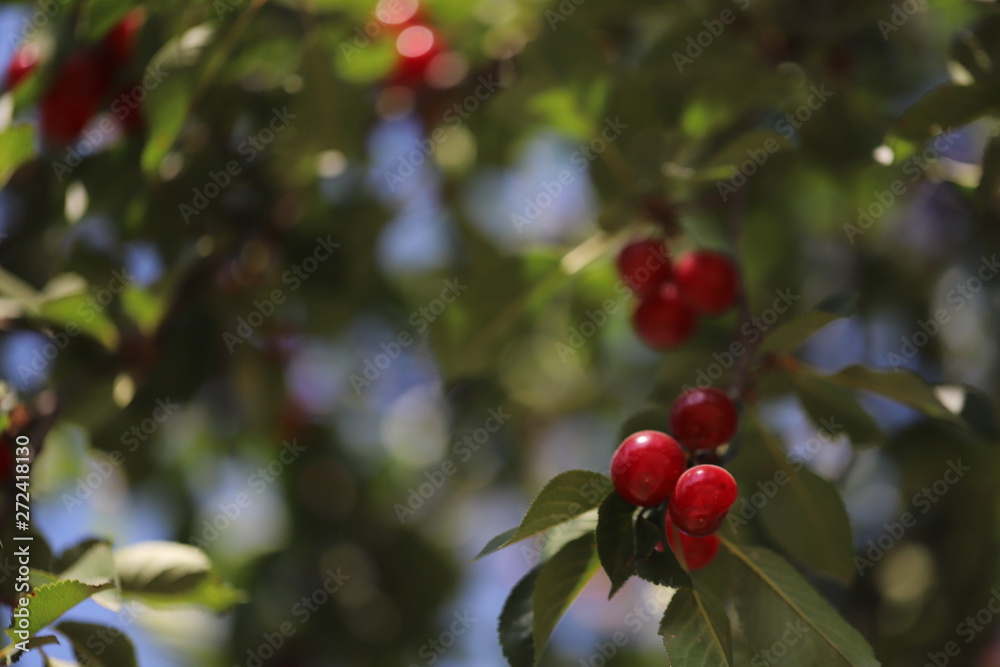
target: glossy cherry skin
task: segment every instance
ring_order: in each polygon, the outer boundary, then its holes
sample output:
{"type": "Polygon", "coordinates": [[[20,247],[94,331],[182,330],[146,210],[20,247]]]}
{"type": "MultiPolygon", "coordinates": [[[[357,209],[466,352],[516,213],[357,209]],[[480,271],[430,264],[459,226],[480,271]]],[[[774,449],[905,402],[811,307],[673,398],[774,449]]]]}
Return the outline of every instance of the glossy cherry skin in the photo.
{"type": "Polygon", "coordinates": [[[684,472],[677,482],[669,508],[670,518],[674,525],[683,532],[694,537],[704,537],[713,533],[720,527],[728,511],[737,498],[737,485],[731,474],[723,468],[713,465],[698,465],[684,472]]]}
{"type": "Polygon", "coordinates": [[[621,249],[616,260],[618,272],[623,281],[638,295],[645,296],[652,294],[663,284],[672,279],[673,271],[665,244],[653,239],[642,239],[630,242],[621,249]]]}
{"type": "Polygon", "coordinates": [[[616,490],[622,498],[633,504],[646,507],[656,506],[669,499],[678,480],[686,469],[686,455],[676,440],[663,432],[647,430],[634,433],[623,441],[613,455],[611,465],[611,478],[616,490]]]}
{"type": "Polygon", "coordinates": [[[70,144],[80,133],[97,110],[109,86],[111,75],[100,58],[92,52],[79,52],[69,56],[40,101],[40,121],[43,134],[48,141],[58,144],[70,144]]]}
{"type": "Polygon", "coordinates": [[[661,286],[653,293],[642,299],[633,314],[632,319],[633,326],[638,336],[649,346],[655,349],[666,349],[675,347],[686,341],[694,331],[697,321],[696,314],[686,302],[680,297],[676,288],[671,282],[661,286]]]}
{"type": "Polygon", "coordinates": [[[671,433],[685,448],[692,451],[715,448],[730,441],[736,431],[738,419],[736,407],[726,394],[714,388],[697,388],[684,393],[674,402],[670,414],[671,433]]]}
{"type": "Polygon", "coordinates": [[[679,556],[688,570],[693,572],[706,566],[712,562],[717,554],[720,546],[719,537],[713,534],[703,537],[696,537],[688,535],[678,530],[673,525],[669,513],[665,517],[665,529],[668,541],[672,550],[677,554],[677,537],[679,536],[681,552],[679,556]]]}
{"type": "Polygon", "coordinates": [[[734,305],[740,289],[738,268],[728,255],[713,251],[688,252],[681,257],[675,269],[675,278],[679,291],[686,301],[699,313],[709,315],[718,315],[724,313],[734,305]]]}
{"type": "Polygon", "coordinates": [[[6,90],[13,90],[26,78],[32,73],[37,66],[39,57],[37,48],[31,46],[24,46],[17,49],[8,66],[5,81],[6,90]]]}

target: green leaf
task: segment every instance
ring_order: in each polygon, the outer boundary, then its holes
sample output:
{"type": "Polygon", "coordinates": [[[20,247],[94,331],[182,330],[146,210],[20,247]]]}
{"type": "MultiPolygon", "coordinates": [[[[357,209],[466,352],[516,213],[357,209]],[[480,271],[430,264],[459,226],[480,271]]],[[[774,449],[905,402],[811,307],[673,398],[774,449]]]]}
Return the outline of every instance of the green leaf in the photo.
{"type": "Polygon", "coordinates": [[[61,580],[36,587],[30,595],[22,599],[28,601],[17,608],[26,607],[29,611],[23,626],[16,617],[12,628],[5,631],[7,635],[15,641],[19,642],[33,636],[71,609],[96,593],[111,588],[114,584],[90,585],[79,581],[69,580],[61,580]],[[27,636],[15,634],[15,631],[28,633],[27,636]]]}
{"type": "Polygon", "coordinates": [[[527,107],[542,118],[547,124],[560,131],[570,138],[583,141],[589,139],[593,132],[593,121],[583,113],[574,92],[566,88],[551,88],[534,96],[527,107]]]}
{"type": "Polygon", "coordinates": [[[63,328],[72,337],[82,332],[93,338],[110,350],[115,350],[119,340],[119,330],[101,309],[95,309],[88,294],[78,294],[57,299],[44,301],[39,307],[38,316],[63,328]]]}
{"type": "Polygon", "coordinates": [[[36,312],[38,304],[41,300],[41,295],[30,285],[15,275],[7,271],[0,267],[0,293],[10,297],[21,305],[21,307],[33,313],[36,312]]]}
{"type": "Polygon", "coordinates": [[[158,82],[148,87],[148,94],[143,106],[149,129],[149,135],[141,157],[142,170],[147,174],[155,174],[164,158],[170,150],[188,118],[197,84],[198,64],[202,62],[207,46],[212,43],[215,32],[215,24],[204,23],[190,29],[168,41],[151,59],[148,70],[157,74],[158,82]]]}
{"type": "Polygon", "coordinates": [[[532,667],[534,663],[534,646],[532,630],[533,622],[533,594],[540,567],[536,566],[515,585],[507,599],[499,619],[498,630],[502,651],[511,667],[532,667]]]}
{"type": "MultiPolygon", "coordinates": [[[[344,80],[354,83],[369,84],[389,76],[398,56],[393,40],[374,40],[364,48],[334,48],[334,62],[338,73],[344,80]]],[[[349,44],[349,40],[354,39],[355,34],[338,35],[338,44],[349,44]]]]}
{"type": "Polygon", "coordinates": [[[534,660],[537,664],[552,632],[562,615],[599,567],[594,533],[589,533],[566,545],[541,567],[534,587],[532,628],[534,639],[534,660]]]}
{"type": "Polygon", "coordinates": [[[95,602],[114,611],[121,610],[121,600],[120,585],[109,543],[94,540],[83,543],[78,550],[71,550],[60,557],[61,565],[66,565],[57,578],[75,580],[92,585],[112,584],[112,587],[93,596],[95,602]]]}
{"type": "Polygon", "coordinates": [[[137,667],[136,653],[132,643],[126,635],[117,630],[105,626],[78,622],[65,621],[56,625],[55,629],[67,637],[70,641],[74,655],[80,663],[89,667],[137,667]]]}
{"type": "Polygon", "coordinates": [[[694,589],[681,589],[675,593],[664,614],[659,628],[668,656],[669,664],[673,667],[712,667],[733,665],[730,624],[729,619],[721,605],[709,596],[694,589]]]}
{"type": "MultiPolygon", "coordinates": [[[[764,477],[752,485],[744,481],[744,501],[741,507],[746,507],[746,497],[758,493],[767,499],[760,508],[760,519],[768,534],[790,555],[808,565],[846,582],[854,578],[852,535],[849,519],[841,497],[835,486],[812,472],[800,462],[789,460],[781,444],[773,434],[763,428],[756,417],[748,422],[744,434],[744,455],[750,452],[759,457],[764,477]]],[[[730,514],[730,523],[741,520],[735,505],[730,514]]]]}
{"type": "Polygon", "coordinates": [[[149,128],[149,136],[141,158],[142,170],[148,174],[155,174],[159,168],[162,161],[172,147],[189,114],[195,79],[188,73],[173,73],[158,86],[150,89],[144,108],[149,128]]]}
{"type": "Polygon", "coordinates": [[[807,581],[780,556],[763,548],[739,546],[723,539],[723,543],[736,557],[734,583],[737,609],[743,633],[751,647],[760,656],[762,650],[772,650],[776,641],[781,641],[786,653],[781,659],[790,665],[824,667],[841,665],[845,667],[872,667],[880,664],[875,658],[871,647],[861,634],[847,623],[807,581]]]}
{"type": "Polygon", "coordinates": [[[588,471],[572,470],[560,474],[546,484],[533,501],[519,526],[493,538],[473,560],[478,560],[511,544],[535,535],[572,519],[597,507],[613,488],[611,480],[603,474],[588,471]]]}
{"type": "Polygon", "coordinates": [[[634,534],[634,516],[637,508],[623,499],[616,493],[610,493],[598,509],[598,522],[596,531],[597,549],[601,564],[611,582],[609,599],[613,597],[632,575],[636,549],[634,534]]]}
{"type": "Polygon", "coordinates": [[[840,423],[854,445],[876,444],[884,440],[884,434],[872,416],[863,408],[854,392],[841,386],[829,382],[822,377],[803,369],[790,374],[793,386],[804,409],[816,425],[822,426],[831,421],[840,423]]]}
{"type": "Polygon", "coordinates": [[[949,82],[939,86],[929,92],[907,109],[897,122],[894,129],[896,135],[912,141],[923,141],[973,122],[979,118],[1000,111],[1000,87],[996,83],[964,85],[949,82]]]}
{"type": "Polygon", "coordinates": [[[881,395],[918,411],[930,417],[954,423],[958,421],[955,414],[948,410],[940,401],[931,385],[918,375],[908,370],[888,371],[857,365],[853,365],[831,375],[822,376],[828,381],[856,390],[862,390],[881,395]]]}
{"type": "Polygon", "coordinates": [[[833,321],[852,315],[856,304],[856,296],[846,293],[836,293],[824,299],[812,309],[777,327],[763,340],[759,348],[761,354],[772,352],[789,354],[812,335],[833,321]]]}
{"type": "Polygon", "coordinates": [[[196,547],[172,542],[153,541],[134,544],[114,552],[115,566],[119,576],[123,595],[154,607],[170,607],[180,605],[197,605],[216,611],[222,611],[244,600],[243,594],[227,585],[214,570],[206,554],[196,547]]]}
{"type": "Polygon", "coordinates": [[[148,290],[128,285],[121,296],[121,304],[124,311],[139,327],[142,332],[148,335],[152,334],[159,325],[167,308],[167,300],[161,295],[154,294],[148,290]]]}
{"type": "Polygon", "coordinates": [[[36,155],[35,128],[28,124],[18,124],[6,128],[0,134],[0,188],[4,187],[16,169],[36,155]]]}

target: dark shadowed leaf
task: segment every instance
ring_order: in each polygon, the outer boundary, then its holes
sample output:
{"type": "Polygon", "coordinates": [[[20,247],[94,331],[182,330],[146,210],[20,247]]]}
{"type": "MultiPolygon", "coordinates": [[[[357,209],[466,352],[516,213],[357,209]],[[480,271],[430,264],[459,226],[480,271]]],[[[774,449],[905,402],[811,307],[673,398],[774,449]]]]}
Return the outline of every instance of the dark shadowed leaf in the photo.
{"type": "Polygon", "coordinates": [[[846,388],[829,382],[815,374],[803,370],[791,373],[793,386],[804,409],[816,425],[829,431],[833,430],[830,424],[835,424],[842,429],[856,446],[877,444],[884,440],[884,435],[873,417],[863,408],[854,392],[846,388]]]}
{"type": "Polygon", "coordinates": [[[567,544],[541,567],[535,585],[533,600],[533,617],[532,626],[534,638],[534,659],[537,664],[552,632],[560,619],[575,598],[599,567],[594,533],[590,533],[567,544]]]}
{"type": "Polygon", "coordinates": [[[80,663],[89,667],[137,667],[135,650],[129,638],[118,630],[104,626],[87,623],[64,621],[54,627],[69,639],[75,656],[80,663]]]}
{"type": "Polygon", "coordinates": [[[637,508],[623,499],[616,493],[610,493],[599,508],[596,535],[598,552],[601,564],[611,581],[609,600],[632,575],[636,549],[633,528],[633,519],[637,508]]]}
{"type": "Polygon", "coordinates": [[[758,547],[746,547],[722,540],[735,557],[735,598],[742,631],[758,661],[767,659],[762,651],[771,650],[773,654],[777,642],[785,652],[781,659],[791,665],[814,666],[873,667],[880,664],[875,658],[871,647],[861,634],[844,620],[837,612],[796,570],[777,554],[758,547]]]}
{"type": "Polygon", "coordinates": [[[897,135],[912,141],[922,141],[968,124],[983,116],[1000,111],[1000,86],[994,83],[985,84],[979,83],[964,86],[949,82],[934,88],[906,110],[897,122],[894,130],[897,135]]]}
{"type": "Polygon", "coordinates": [[[743,431],[745,439],[742,455],[758,458],[763,477],[752,480],[740,479],[746,486],[741,492],[741,498],[730,512],[729,524],[743,519],[740,512],[748,506],[759,507],[760,519],[768,533],[790,555],[808,565],[846,582],[855,575],[852,560],[852,535],[848,516],[839,493],[833,484],[812,472],[800,461],[790,460],[776,436],[761,427],[755,418],[743,431]]]}
{"type": "Polygon", "coordinates": [[[733,665],[730,624],[729,619],[721,605],[708,595],[695,589],[678,590],[671,600],[660,623],[659,631],[667,651],[669,663],[672,667],[716,667],[733,665]]]}
{"type": "Polygon", "coordinates": [[[530,571],[513,588],[505,603],[499,619],[498,630],[502,650],[511,667],[530,667],[534,664],[533,619],[533,594],[540,569],[539,565],[530,571]]]}

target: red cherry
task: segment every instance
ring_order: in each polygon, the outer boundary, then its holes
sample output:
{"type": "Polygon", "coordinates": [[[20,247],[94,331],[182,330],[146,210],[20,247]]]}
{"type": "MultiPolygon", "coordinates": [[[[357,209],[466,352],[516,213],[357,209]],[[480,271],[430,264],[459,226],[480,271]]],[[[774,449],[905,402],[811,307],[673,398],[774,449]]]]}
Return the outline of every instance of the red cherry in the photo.
{"type": "Polygon", "coordinates": [[[396,49],[399,55],[395,73],[392,79],[393,85],[403,85],[414,86],[422,83],[427,69],[433,59],[445,50],[445,45],[442,35],[425,24],[414,24],[406,27],[396,36],[396,49]]]}
{"type": "Polygon", "coordinates": [[[679,555],[687,569],[692,572],[701,569],[713,561],[718,552],[720,545],[719,537],[713,534],[703,537],[693,537],[675,529],[668,512],[665,518],[665,528],[668,541],[672,550],[677,554],[676,535],[679,535],[681,553],[679,555]]]}
{"type": "Polygon", "coordinates": [[[618,254],[616,262],[619,274],[623,280],[633,291],[641,296],[647,296],[655,291],[663,284],[669,281],[673,274],[671,263],[664,244],[653,239],[634,240],[623,247],[618,254]]]}
{"type": "Polygon", "coordinates": [[[6,77],[6,86],[7,90],[14,90],[26,77],[32,73],[38,64],[39,56],[38,49],[32,45],[29,45],[18,48],[8,66],[6,77]]]}
{"type": "Polygon", "coordinates": [[[633,326],[637,334],[646,344],[655,349],[663,349],[675,347],[687,340],[693,332],[696,324],[696,315],[689,305],[679,295],[676,287],[672,282],[660,286],[656,292],[642,299],[633,314],[633,326]]]}
{"type": "Polygon", "coordinates": [[[632,504],[647,507],[657,506],[670,497],[679,478],[686,468],[686,457],[680,445],[670,436],[658,431],[647,430],[634,433],[623,441],[613,455],[611,465],[611,476],[614,486],[621,497],[632,504]]]}
{"type": "Polygon", "coordinates": [[[40,102],[40,118],[42,131],[48,141],[58,144],[70,144],[80,133],[97,110],[110,82],[109,73],[97,56],[90,52],[78,52],[69,56],[40,102]]]}
{"type": "Polygon", "coordinates": [[[699,465],[689,469],[681,475],[677,482],[669,508],[670,517],[674,525],[682,531],[693,537],[704,537],[714,532],[720,527],[737,496],[737,485],[731,474],[723,468],[713,465],[699,465]]]}
{"type": "Polygon", "coordinates": [[[739,291],[739,274],[736,265],[728,255],[713,251],[701,251],[684,254],[680,259],[675,270],[678,289],[686,301],[699,313],[711,315],[722,314],[734,305],[739,291]]]}
{"type": "Polygon", "coordinates": [[[697,389],[685,392],[674,402],[670,414],[671,433],[687,450],[712,449],[730,441],[735,433],[738,419],[736,407],[726,394],[714,388],[697,389]]]}
{"type": "Polygon", "coordinates": [[[102,41],[102,46],[109,65],[115,68],[121,67],[129,63],[133,57],[137,35],[145,20],[145,16],[141,7],[129,12],[106,33],[102,41]]]}

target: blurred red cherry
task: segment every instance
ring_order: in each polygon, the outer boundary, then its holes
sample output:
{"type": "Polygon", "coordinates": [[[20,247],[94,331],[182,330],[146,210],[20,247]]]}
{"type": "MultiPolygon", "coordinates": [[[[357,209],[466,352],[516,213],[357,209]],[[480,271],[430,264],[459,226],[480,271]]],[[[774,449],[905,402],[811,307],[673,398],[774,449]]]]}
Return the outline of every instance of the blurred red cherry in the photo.
{"type": "Polygon", "coordinates": [[[95,113],[110,84],[111,75],[98,55],[90,51],[82,51],[69,55],[40,101],[40,117],[42,133],[48,142],[65,145],[74,141],[95,113]]]}
{"type": "Polygon", "coordinates": [[[38,48],[33,45],[27,45],[18,48],[8,66],[5,80],[6,90],[13,90],[26,78],[34,71],[37,66],[39,58],[38,48]]]}
{"type": "Polygon", "coordinates": [[[110,66],[117,68],[123,67],[133,60],[137,35],[145,20],[145,15],[141,7],[130,11],[106,33],[102,41],[102,48],[110,66]]]}
{"type": "Polygon", "coordinates": [[[391,82],[395,85],[401,85],[414,86],[423,83],[426,72],[432,60],[445,50],[445,43],[441,34],[424,24],[416,24],[403,28],[396,37],[396,48],[399,58],[396,65],[396,69],[391,82]]]}

